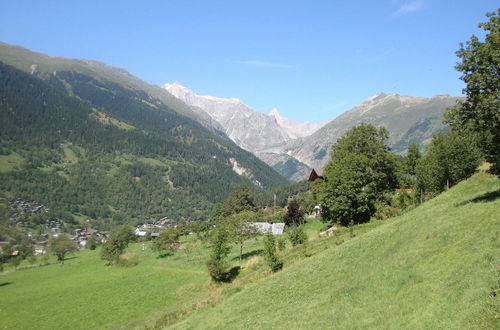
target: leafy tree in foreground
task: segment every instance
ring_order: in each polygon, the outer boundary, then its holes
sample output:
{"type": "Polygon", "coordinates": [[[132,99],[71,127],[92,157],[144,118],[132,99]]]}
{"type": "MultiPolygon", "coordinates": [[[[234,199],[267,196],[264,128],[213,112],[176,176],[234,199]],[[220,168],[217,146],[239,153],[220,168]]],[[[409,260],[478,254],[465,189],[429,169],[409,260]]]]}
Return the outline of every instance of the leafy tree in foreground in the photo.
{"type": "Polygon", "coordinates": [[[302,226],[293,226],[289,228],[288,228],[286,232],[288,238],[293,246],[298,246],[296,245],[304,244],[307,240],[307,235],[304,230],[302,226]]]}
{"type": "Polygon", "coordinates": [[[218,282],[224,281],[227,276],[227,267],[225,259],[226,259],[231,249],[229,244],[230,240],[229,231],[219,227],[213,231],[212,241],[212,245],[210,253],[210,257],[206,264],[210,275],[213,281],[218,282]]]}
{"type": "Polygon", "coordinates": [[[258,231],[249,223],[257,221],[257,213],[252,211],[246,210],[223,219],[219,219],[216,226],[227,231],[228,231],[231,240],[235,243],[239,245],[240,249],[240,260],[242,260],[244,242],[249,239],[258,235],[258,231]]]}
{"type": "Polygon", "coordinates": [[[178,230],[174,228],[168,228],[163,231],[160,234],[152,243],[152,249],[160,254],[166,254],[174,251],[175,246],[178,242],[179,236],[180,236],[178,230]]]}
{"type": "Polygon", "coordinates": [[[302,224],[303,224],[304,216],[304,212],[299,208],[299,204],[297,200],[294,199],[289,202],[287,212],[283,218],[283,220],[286,226],[298,226],[302,224]]]}
{"type": "Polygon", "coordinates": [[[435,135],[428,149],[426,156],[419,161],[416,168],[417,184],[419,188],[425,192],[431,192],[438,193],[466,178],[473,174],[480,162],[481,157],[481,153],[477,147],[475,141],[469,137],[459,135],[455,132],[451,132],[447,134],[442,133],[435,135]]]}
{"type": "Polygon", "coordinates": [[[106,242],[103,246],[101,252],[101,258],[108,261],[109,263],[116,262],[120,256],[125,250],[128,246],[129,243],[133,240],[134,236],[129,226],[124,225],[116,228],[110,234],[106,242]]]}
{"type": "Polygon", "coordinates": [[[325,222],[337,222],[344,225],[367,222],[375,212],[375,202],[383,197],[383,193],[390,191],[396,187],[395,165],[394,158],[385,144],[388,134],[386,128],[377,128],[365,123],[351,129],[332,146],[332,158],[325,168],[323,175],[327,180],[316,180],[313,185],[313,189],[322,207],[322,217],[325,222]]]}
{"type": "Polygon", "coordinates": [[[483,43],[474,34],[456,53],[461,61],[456,65],[456,69],[462,73],[461,79],[465,82],[466,86],[463,91],[466,96],[466,100],[451,109],[447,114],[447,120],[454,129],[469,134],[473,132],[479,136],[480,140],[479,146],[485,154],[486,160],[493,164],[491,171],[500,176],[500,45],[500,8],[496,12],[486,14],[490,21],[478,25],[487,32],[483,43]]]}
{"type": "Polygon", "coordinates": [[[276,240],[274,236],[269,234],[264,236],[264,258],[266,262],[270,268],[272,272],[275,272],[282,269],[283,265],[283,263],[277,255],[276,240]]]}
{"type": "Polygon", "coordinates": [[[51,237],[48,242],[49,246],[49,251],[53,254],[57,256],[58,261],[63,264],[66,254],[78,251],[78,247],[75,242],[73,242],[69,236],[62,234],[60,235],[51,237]]]}

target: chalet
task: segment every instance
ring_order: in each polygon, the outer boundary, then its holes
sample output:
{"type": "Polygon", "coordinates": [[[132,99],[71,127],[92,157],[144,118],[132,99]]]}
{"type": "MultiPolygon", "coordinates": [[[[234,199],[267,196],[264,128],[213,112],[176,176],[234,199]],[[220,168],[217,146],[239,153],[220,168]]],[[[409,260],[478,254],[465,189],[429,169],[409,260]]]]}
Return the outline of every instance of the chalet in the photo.
{"type": "Polygon", "coordinates": [[[313,168],[309,176],[308,180],[309,182],[313,182],[318,179],[324,180],[326,179],[322,176],[320,174],[322,174],[322,170],[318,170],[318,172],[314,169],[313,168]],[[319,172],[319,175],[318,173],[319,172]]]}

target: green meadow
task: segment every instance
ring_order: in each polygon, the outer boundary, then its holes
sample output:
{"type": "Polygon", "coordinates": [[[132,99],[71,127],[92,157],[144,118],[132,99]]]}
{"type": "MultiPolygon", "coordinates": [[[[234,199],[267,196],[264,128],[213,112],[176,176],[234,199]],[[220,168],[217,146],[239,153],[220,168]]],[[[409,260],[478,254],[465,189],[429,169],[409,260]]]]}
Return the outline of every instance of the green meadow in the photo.
{"type": "Polygon", "coordinates": [[[208,329],[274,328],[293,329],[363,329],[367,328],[388,329],[492,329],[500,327],[499,281],[500,267],[500,180],[483,172],[477,175],[404,215],[390,220],[333,248],[329,248],[301,261],[266,279],[247,286],[210,309],[199,310],[173,327],[181,329],[199,328],[208,329]]]}
{"type": "Polygon", "coordinates": [[[183,238],[182,248],[170,256],[160,258],[150,250],[149,243],[132,243],[125,256],[130,266],[108,266],[99,257],[99,251],[83,251],[69,256],[65,263],[15,270],[7,268],[0,275],[0,329],[78,329],[101,328],[115,329],[146,328],[263,328],[379,328],[486,329],[499,327],[500,311],[498,299],[500,264],[499,254],[500,222],[500,180],[481,171],[468,180],[400,217],[341,229],[331,237],[319,237],[318,232],[326,227],[319,220],[309,219],[306,228],[310,239],[305,246],[287,247],[280,255],[284,263],[284,270],[274,274],[269,272],[261,257],[262,241],[254,238],[244,243],[243,260],[239,261],[238,248],[234,247],[229,259],[231,266],[239,266],[231,283],[214,284],[210,282],[205,265],[209,249],[193,235],[183,238]]]}

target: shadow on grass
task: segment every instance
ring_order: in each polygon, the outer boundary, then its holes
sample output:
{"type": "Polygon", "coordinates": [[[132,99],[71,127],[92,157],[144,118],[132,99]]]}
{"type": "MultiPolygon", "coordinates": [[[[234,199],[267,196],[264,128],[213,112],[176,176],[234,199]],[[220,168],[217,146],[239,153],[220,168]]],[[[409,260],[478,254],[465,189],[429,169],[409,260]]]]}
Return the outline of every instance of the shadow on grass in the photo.
{"type": "Polygon", "coordinates": [[[236,266],[234,267],[233,267],[225,274],[223,282],[224,282],[228,283],[233,281],[238,275],[241,269],[241,267],[240,266],[236,266]]]}
{"type": "Polygon", "coordinates": [[[5,283],[0,283],[0,287],[1,287],[13,284],[15,282],[3,282],[5,283]]]}
{"type": "Polygon", "coordinates": [[[64,260],[65,261],[71,260],[79,257],[77,256],[73,256],[69,257],[65,257],[64,260]]]}
{"type": "Polygon", "coordinates": [[[458,204],[458,206],[461,206],[470,203],[471,203],[492,202],[499,198],[500,198],[500,189],[497,189],[499,190],[489,192],[469,200],[463,202],[458,204]]]}
{"type": "MultiPolygon", "coordinates": [[[[263,249],[259,249],[255,250],[242,254],[242,260],[248,259],[249,258],[253,256],[259,255],[263,253],[263,249]]],[[[238,256],[233,257],[231,260],[239,260],[240,258],[239,254],[238,256]]]]}
{"type": "Polygon", "coordinates": [[[174,255],[174,253],[172,252],[168,252],[160,254],[156,257],[159,259],[161,259],[174,255]]]}

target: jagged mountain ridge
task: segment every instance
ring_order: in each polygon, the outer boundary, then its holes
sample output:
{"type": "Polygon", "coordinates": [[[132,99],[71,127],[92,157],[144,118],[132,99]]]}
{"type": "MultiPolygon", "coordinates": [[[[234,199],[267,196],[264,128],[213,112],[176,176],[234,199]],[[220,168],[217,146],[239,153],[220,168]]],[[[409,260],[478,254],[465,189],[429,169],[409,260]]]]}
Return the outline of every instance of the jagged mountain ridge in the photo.
{"type": "Polygon", "coordinates": [[[222,98],[211,96],[204,96],[198,95],[186,87],[177,82],[163,86],[169,93],[177,97],[189,105],[202,109],[221,125],[225,130],[226,135],[230,137],[233,141],[241,147],[251,152],[256,153],[267,148],[271,145],[277,143],[281,143],[309,135],[319,128],[319,125],[311,123],[300,123],[281,116],[277,109],[273,109],[269,115],[256,111],[237,98],[222,98]]]}

